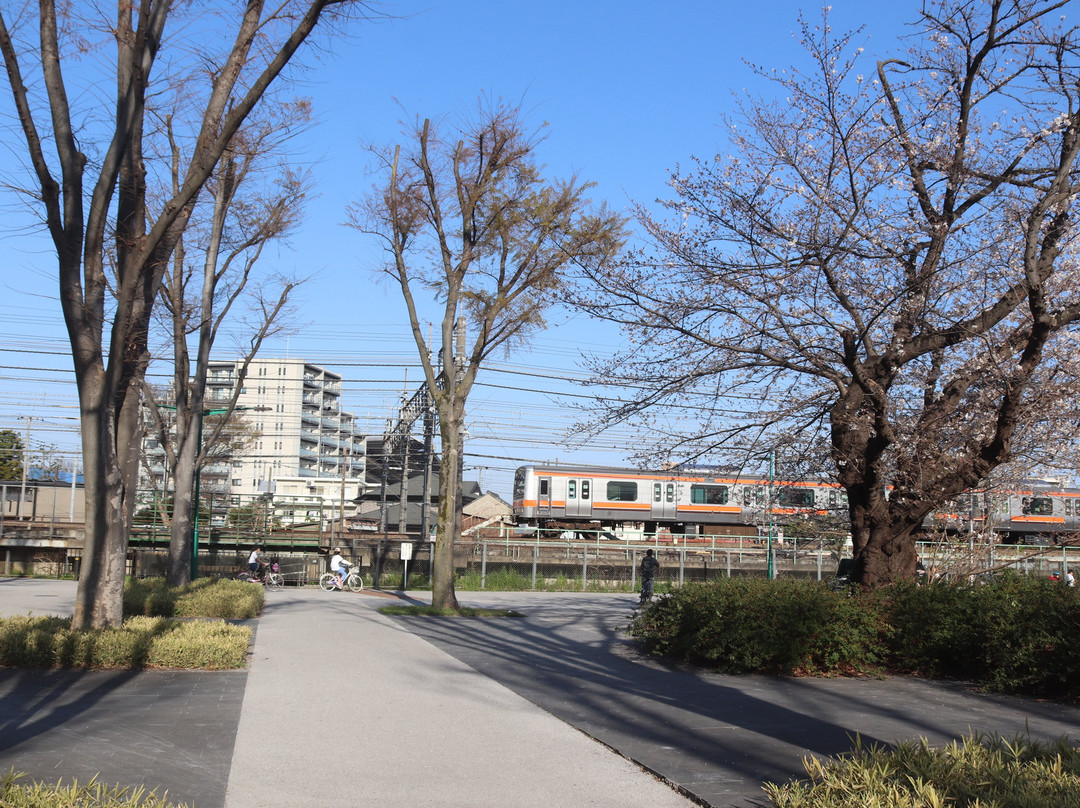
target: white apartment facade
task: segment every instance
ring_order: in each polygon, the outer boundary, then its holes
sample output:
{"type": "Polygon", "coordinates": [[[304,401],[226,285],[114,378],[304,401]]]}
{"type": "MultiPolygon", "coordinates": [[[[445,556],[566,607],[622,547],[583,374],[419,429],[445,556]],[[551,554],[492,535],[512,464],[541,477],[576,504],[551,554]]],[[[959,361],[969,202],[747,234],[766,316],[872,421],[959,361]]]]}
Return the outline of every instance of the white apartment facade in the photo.
{"type": "MultiPolygon", "coordinates": [[[[242,500],[267,494],[292,496],[298,490],[333,507],[331,500],[340,500],[342,487],[348,504],[360,494],[365,468],[365,439],[353,414],[341,409],[342,376],[299,359],[267,359],[253,359],[236,403],[240,413],[260,434],[243,455],[203,469],[203,482],[242,500]]],[[[207,376],[206,407],[229,401],[238,379],[241,362],[211,362],[207,376]]]]}

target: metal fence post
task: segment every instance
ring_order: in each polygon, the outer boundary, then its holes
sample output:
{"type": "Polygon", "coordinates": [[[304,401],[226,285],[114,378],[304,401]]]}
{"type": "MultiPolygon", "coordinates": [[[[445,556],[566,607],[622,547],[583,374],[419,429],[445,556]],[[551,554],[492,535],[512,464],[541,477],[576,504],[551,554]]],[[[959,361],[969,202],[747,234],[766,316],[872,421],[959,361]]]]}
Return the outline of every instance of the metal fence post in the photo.
{"type": "Polygon", "coordinates": [[[686,550],[685,545],[680,549],[679,582],[680,588],[684,582],[684,575],[686,556],[686,550]]]}
{"type": "Polygon", "coordinates": [[[730,549],[726,551],[726,573],[728,578],[732,577],[731,576],[731,553],[730,549]]]}
{"type": "Polygon", "coordinates": [[[636,555],[636,548],[631,550],[631,590],[632,592],[637,590],[636,579],[637,566],[636,555]]]}
{"type": "Polygon", "coordinates": [[[482,550],[481,584],[481,590],[486,589],[486,575],[487,553],[487,543],[483,542],[481,546],[482,550]]]}
{"type": "Polygon", "coordinates": [[[583,545],[583,566],[582,571],[583,575],[582,590],[583,592],[587,590],[588,570],[588,545],[583,545]]]}
{"type": "Polygon", "coordinates": [[[532,575],[532,589],[536,590],[537,574],[537,568],[539,552],[539,544],[537,543],[533,548],[532,575]]]}

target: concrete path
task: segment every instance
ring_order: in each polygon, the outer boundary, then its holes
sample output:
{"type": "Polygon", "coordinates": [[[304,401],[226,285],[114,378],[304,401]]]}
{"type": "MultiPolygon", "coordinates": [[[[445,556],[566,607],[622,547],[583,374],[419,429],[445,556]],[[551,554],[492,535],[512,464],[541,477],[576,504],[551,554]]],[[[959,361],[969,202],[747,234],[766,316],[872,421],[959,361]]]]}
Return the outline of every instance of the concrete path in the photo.
{"type": "MultiPolygon", "coordinates": [[[[269,594],[247,671],[225,673],[0,671],[0,770],[14,767],[38,779],[80,778],[169,790],[169,798],[202,808],[264,808],[368,802],[383,806],[689,806],[696,802],[717,807],[763,805],[761,782],[799,775],[803,755],[846,752],[854,732],[870,743],[925,736],[936,743],[973,731],[1080,737],[1080,708],[980,694],[956,685],[909,679],[817,680],[722,676],[670,667],[640,657],[623,633],[635,601],[631,596],[570,593],[458,593],[465,604],[517,609],[523,619],[449,620],[386,617],[378,613],[387,596],[287,589],[269,594]]],[[[0,614],[70,614],[75,585],[65,582],[0,580],[0,614]]]]}

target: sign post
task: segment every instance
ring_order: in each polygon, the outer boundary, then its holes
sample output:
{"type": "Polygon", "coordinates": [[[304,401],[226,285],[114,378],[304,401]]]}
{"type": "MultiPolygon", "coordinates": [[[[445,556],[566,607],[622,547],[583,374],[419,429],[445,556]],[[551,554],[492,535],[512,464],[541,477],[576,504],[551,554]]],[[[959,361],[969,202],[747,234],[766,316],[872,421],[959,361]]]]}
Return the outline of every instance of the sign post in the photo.
{"type": "Polygon", "coordinates": [[[408,561],[412,558],[413,544],[410,542],[402,542],[400,546],[400,557],[404,563],[403,585],[402,590],[407,589],[407,579],[408,561]]]}

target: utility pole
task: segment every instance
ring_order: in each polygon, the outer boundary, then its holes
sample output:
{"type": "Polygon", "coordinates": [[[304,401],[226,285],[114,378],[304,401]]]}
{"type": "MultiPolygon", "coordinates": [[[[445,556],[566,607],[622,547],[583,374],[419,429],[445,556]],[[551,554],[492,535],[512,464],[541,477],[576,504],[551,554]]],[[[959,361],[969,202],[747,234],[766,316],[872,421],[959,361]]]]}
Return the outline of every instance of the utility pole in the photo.
{"type": "Polygon", "coordinates": [[[22,519],[23,504],[25,499],[28,471],[30,460],[30,435],[32,416],[24,416],[26,420],[26,434],[23,453],[23,457],[21,481],[20,494],[16,515],[18,519],[22,519]]]}

